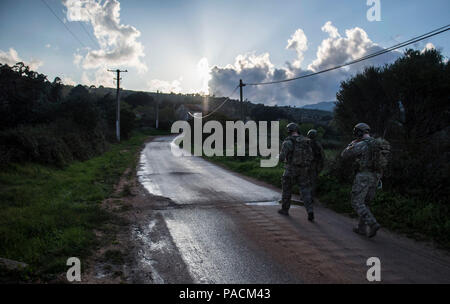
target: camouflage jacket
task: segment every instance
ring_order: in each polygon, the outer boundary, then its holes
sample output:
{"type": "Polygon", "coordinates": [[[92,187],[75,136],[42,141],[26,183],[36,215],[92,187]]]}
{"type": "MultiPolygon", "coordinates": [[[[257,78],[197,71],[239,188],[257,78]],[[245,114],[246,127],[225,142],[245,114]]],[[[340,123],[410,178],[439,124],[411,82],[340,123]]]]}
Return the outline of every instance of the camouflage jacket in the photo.
{"type": "Polygon", "coordinates": [[[299,137],[310,142],[310,139],[307,138],[301,135],[296,135],[298,136],[289,136],[283,141],[281,149],[279,156],[279,160],[286,163],[286,167],[289,166],[294,166],[291,164],[294,148],[294,141],[296,141],[299,137]]]}
{"type": "Polygon", "coordinates": [[[370,151],[369,142],[374,139],[371,137],[361,139],[359,140],[355,140],[348,145],[340,155],[345,159],[351,158],[355,159],[358,164],[358,172],[372,172],[371,168],[372,156],[370,151]]]}

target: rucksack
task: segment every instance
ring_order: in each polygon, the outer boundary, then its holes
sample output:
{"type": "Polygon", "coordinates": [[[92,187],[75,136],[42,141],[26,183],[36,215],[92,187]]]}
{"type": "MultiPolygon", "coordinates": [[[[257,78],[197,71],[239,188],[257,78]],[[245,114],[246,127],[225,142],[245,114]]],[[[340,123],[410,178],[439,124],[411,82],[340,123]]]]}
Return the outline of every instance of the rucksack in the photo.
{"type": "Polygon", "coordinates": [[[386,140],[382,138],[372,138],[367,141],[369,145],[370,157],[370,168],[376,172],[383,172],[386,168],[389,162],[391,148],[390,143],[386,140]]]}
{"type": "Polygon", "coordinates": [[[314,155],[310,139],[306,138],[302,136],[292,137],[289,139],[292,141],[294,148],[292,154],[291,160],[291,164],[298,166],[304,167],[308,167],[314,159],[314,155]]]}

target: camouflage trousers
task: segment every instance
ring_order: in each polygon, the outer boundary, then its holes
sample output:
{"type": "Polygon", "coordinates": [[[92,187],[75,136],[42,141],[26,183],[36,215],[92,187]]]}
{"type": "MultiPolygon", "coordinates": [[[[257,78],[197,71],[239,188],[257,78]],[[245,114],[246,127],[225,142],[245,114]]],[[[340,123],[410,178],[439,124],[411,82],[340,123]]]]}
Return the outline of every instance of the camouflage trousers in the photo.
{"type": "Polygon", "coordinates": [[[312,193],[314,197],[316,189],[317,185],[317,182],[319,174],[319,170],[316,166],[312,166],[312,168],[310,172],[310,177],[312,188],[312,193]]]}
{"type": "Polygon", "coordinates": [[[361,172],[356,175],[353,185],[352,190],[352,194],[351,203],[353,208],[359,217],[359,229],[364,231],[367,225],[371,226],[377,222],[374,216],[369,209],[368,206],[373,199],[374,199],[378,182],[378,178],[375,173],[367,172],[361,172]]]}
{"type": "Polygon", "coordinates": [[[282,208],[285,210],[289,210],[291,202],[292,193],[292,189],[294,185],[298,185],[301,196],[304,203],[305,208],[308,213],[313,212],[312,187],[310,176],[307,168],[286,168],[286,169],[282,177],[282,208]]]}

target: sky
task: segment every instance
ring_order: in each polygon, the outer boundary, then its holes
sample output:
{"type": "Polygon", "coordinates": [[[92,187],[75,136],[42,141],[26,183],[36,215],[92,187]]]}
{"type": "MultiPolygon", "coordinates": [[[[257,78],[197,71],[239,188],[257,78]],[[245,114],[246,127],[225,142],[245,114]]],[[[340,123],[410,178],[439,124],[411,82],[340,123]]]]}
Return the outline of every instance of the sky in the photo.
{"type": "MultiPolygon", "coordinates": [[[[66,84],[102,85],[114,88],[114,75],[106,70],[119,68],[129,70],[122,77],[122,87],[132,90],[211,94],[218,96],[229,96],[241,78],[246,83],[277,80],[306,74],[343,63],[380,50],[450,23],[450,0],[380,0],[376,1],[368,0],[246,0],[169,0],[163,1],[119,0],[0,0],[0,63],[13,64],[20,60],[52,80],[58,75],[66,84]],[[378,7],[376,2],[380,3],[380,21],[368,21],[367,10],[378,7]]],[[[251,87],[244,87],[244,96],[253,102],[296,106],[334,100],[341,81],[347,79],[368,65],[381,65],[392,62],[400,56],[401,52],[393,52],[362,63],[315,77],[279,85],[251,87]]],[[[417,43],[415,49],[438,48],[447,58],[450,54],[450,31],[417,43]]]]}

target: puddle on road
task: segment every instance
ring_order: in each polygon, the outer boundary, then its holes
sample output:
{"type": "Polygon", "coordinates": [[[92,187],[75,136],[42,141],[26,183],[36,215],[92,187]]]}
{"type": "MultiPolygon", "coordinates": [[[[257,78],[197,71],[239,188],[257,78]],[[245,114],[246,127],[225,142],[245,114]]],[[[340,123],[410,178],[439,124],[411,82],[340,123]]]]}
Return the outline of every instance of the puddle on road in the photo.
{"type": "MultiPolygon", "coordinates": [[[[254,206],[280,206],[280,205],[279,201],[264,201],[260,202],[249,202],[245,203],[245,205],[254,206]]],[[[297,208],[299,204],[300,205],[302,204],[301,202],[294,200],[292,200],[291,203],[291,208],[297,208]]]]}
{"type": "Polygon", "coordinates": [[[145,148],[141,153],[138,171],[137,173],[138,181],[152,194],[161,196],[162,194],[160,189],[158,185],[154,180],[152,175],[153,173],[150,165],[146,155],[144,154],[145,148]]]}
{"type": "Polygon", "coordinates": [[[279,205],[278,201],[268,201],[266,202],[251,202],[245,203],[245,205],[249,205],[264,206],[277,206],[279,205]]]}

